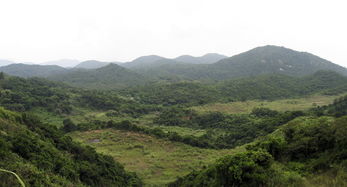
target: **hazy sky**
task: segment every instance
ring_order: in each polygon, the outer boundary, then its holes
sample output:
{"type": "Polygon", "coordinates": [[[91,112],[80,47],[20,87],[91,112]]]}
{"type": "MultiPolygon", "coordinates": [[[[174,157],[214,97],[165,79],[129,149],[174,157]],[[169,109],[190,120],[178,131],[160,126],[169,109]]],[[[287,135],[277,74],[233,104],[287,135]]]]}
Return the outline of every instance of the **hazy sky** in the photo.
{"type": "Polygon", "coordinates": [[[7,59],[21,61],[40,62],[65,58],[82,60],[93,59],[104,61],[128,61],[143,55],[157,54],[166,57],[174,57],[184,54],[199,56],[209,52],[215,52],[231,56],[255,47],[269,44],[283,46],[301,51],[307,51],[347,67],[347,4],[345,0],[240,0],[236,1],[230,0],[29,0],[0,0],[0,59],[7,59]]]}

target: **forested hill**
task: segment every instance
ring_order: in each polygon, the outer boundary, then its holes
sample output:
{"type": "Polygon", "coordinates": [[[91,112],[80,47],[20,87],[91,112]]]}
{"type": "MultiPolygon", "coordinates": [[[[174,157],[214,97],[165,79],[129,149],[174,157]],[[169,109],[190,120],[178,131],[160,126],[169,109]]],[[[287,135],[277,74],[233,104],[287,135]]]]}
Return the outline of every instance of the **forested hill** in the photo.
{"type": "Polygon", "coordinates": [[[223,59],[213,64],[205,65],[204,64],[200,65],[178,64],[173,65],[171,64],[163,65],[149,71],[144,71],[144,73],[161,76],[165,75],[170,76],[176,76],[184,79],[203,80],[223,80],[240,77],[254,76],[262,74],[274,74],[272,73],[296,76],[303,76],[311,74],[319,70],[329,70],[337,72],[344,75],[347,75],[347,69],[312,54],[304,52],[299,52],[287,48],[275,46],[262,46],[264,47],[259,47],[232,57],[223,59]]]}
{"type": "Polygon", "coordinates": [[[222,59],[227,58],[227,56],[215,53],[209,53],[200,57],[196,57],[188,55],[183,55],[172,59],[159,56],[155,55],[144,56],[137,58],[134,60],[130,62],[125,63],[121,63],[120,65],[127,68],[139,70],[144,69],[148,69],[157,68],[164,65],[189,64],[211,64],[216,62],[222,59]]]}
{"type": "Polygon", "coordinates": [[[328,71],[333,71],[343,75],[347,75],[347,69],[314,55],[309,53],[296,51],[282,47],[274,46],[262,46],[229,58],[222,58],[226,56],[215,54],[208,54],[201,57],[194,57],[186,55],[181,56],[175,59],[170,59],[154,55],[140,57],[130,62],[117,64],[97,61],[85,61],[75,67],[77,68],[68,69],[57,66],[16,64],[0,67],[0,71],[11,75],[23,77],[45,77],[51,80],[61,81],[69,84],[75,86],[93,89],[117,89],[132,86],[142,85],[151,82],[198,81],[204,82],[223,81],[240,78],[246,78],[252,76],[275,74],[302,77],[309,75],[321,70],[328,71]],[[210,63],[218,59],[222,59],[217,62],[210,63]]]}
{"type": "Polygon", "coordinates": [[[200,57],[196,57],[188,55],[183,55],[178,57],[173,60],[175,60],[179,62],[182,62],[192,64],[212,64],[219,61],[219,60],[223,59],[228,58],[227,56],[215,53],[209,53],[200,57]]]}
{"type": "Polygon", "coordinates": [[[93,60],[87,60],[89,61],[84,61],[80,63],[73,67],[75,68],[90,69],[95,69],[103,67],[108,65],[110,63],[108,62],[104,62],[93,60]]]}
{"type": "Polygon", "coordinates": [[[215,64],[216,69],[228,69],[228,74],[232,76],[240,76],[271,73],[279,73],[288,75],[301,76],[314,73],[319,70],[329,70],[337,72],[347,76],[347,69],[314,55],[304,52],[300,52],[292,50],[287,48],[275,46],[265,46],[263,47],[259,47],[232,57],[227,59],[222,60],[215,64]]]}
{"type": "Polygon", "coordinates": [[[83,69],[68,72],[68,73],[53,76],[49,77],[50,80],[59,81],[67,83],[74,86],[81,87],[99,89],[108,89],[123,88],[128,86],[139,85],[146,83],[147,79],[143,76],[132,71],[115,64],[109,64],[109,65],[96,69],[85,70],[83,69]]]}
{"type": "Polygon", "coordinates": [[[130,96],[141,102],[149,104],[177,105],[181,104],[188,105],[196,105],[214,102],[221,102],[240,101],[254,99],[269,100],[298,97],[316,93],[331,94],[338,94],[347,91],[347,77],[331,71],[319,71],[314,74],[303,77],[294,77],[280,74],[262,75],[245,78],[235,79],[228,81],[222,81],[217,83],[207,84],[196,82],[181,82],[168,84],[166,83],[160,83],[134,88],[123,90],[125,94],[130,96]]]}
{"type": "MultiPolygon", "coordinates": [[[[128,186],[141,186],[141,181],[136,175],[125,171],[122,165],[114,161],[112,157],[96,153],[96,151],[90,147],[84,147],[72,141],[70,137],[66,136],[59,130],[51,125],[43,123],[33,116],[23,113],[16,113],[5,110],[0,107],[0,168],[17,173],[23,180],[26,186],[117,186],[121,187],[128,186]]],[[[19,183],[13,175],[0,175],[0,186],[17,186],[19,183]]]]}
{"type": "Polygon", "coordinates": [[[246,151],[223,157],[213,164],[199,171],[193,171],[188,175],[175,181],[168,186],[173,187],[197,187],[220,186],[346,186],[346,175],[347,177],[346,162],[347,140],[344,135],[347,131],[347,112],[346,97],[342,97],[333,104],[324,109],[327,113],[340,117],[336,118],[329,116],[321,116],[325,113],[319,113],[320,117],[315,115],[309,115],[297,118],[280,127],[271,134],[261,138],[246,146],[246,151]]]}
{"type": "Polygon", "coordinates": [[[46,77],[59,74],[63,74],[67,72],[68,72],[68,70],[59,66],[55,65],[37,65],[19,64],[11,64],[7,66],[0,67],[0,72],[3,72],[10,75],[22,77],[46,77]]]}
{"type": "Polygon", "coordinates": [[[120,115],[135,115],[139,113],[146,113],[148,109],[152,111],[151,107],[146,108],[143,105],[128,98],[120,96],[117,92],[111,91],[90,90],[72,87],[62,83],[51,81],[41,78],[24,78],[8,76],[3,76],[0,72],[0,106],[13,111],[24,112],[31,111],[40,108],[49,113],[63,116],[70,115],[76,111],[76,108],[80,109],[82,108],[88,110],[112,110],[120,115]]]}

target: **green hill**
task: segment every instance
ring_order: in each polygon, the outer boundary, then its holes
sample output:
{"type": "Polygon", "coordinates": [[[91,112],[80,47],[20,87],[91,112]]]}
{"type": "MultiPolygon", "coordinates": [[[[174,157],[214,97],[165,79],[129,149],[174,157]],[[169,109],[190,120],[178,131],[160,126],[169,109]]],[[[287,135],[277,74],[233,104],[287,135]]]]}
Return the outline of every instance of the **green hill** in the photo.
{"type": "Polygon", "coordinates": [[[225,58],[227,58],[227,56],[215,53],[209,53],[200,57],[196,57],[188,55],[184,55],[177,57],[174,59],[175,61],[187,63],[192,64],[211,64],[216,62],[225,58]]]}
{"type": "MultiPolygon", "coordinates": [[[[34,117],[24,113],[15,113],[0,108],[0,168],[14,172],[19,175],[27,186],[117,186],[121,187],[126,186],[141,186],[141,182],[134,174],[128,173],[124,170],[122,166],[111,157],[96,153],[91,147],[85,147],[73,142],[70,138],[66,136],[59,130],[47,124],[44,124],[34,117]]],[[[17,180],[12,176],[2,172],[0,174],[0,186],[15,186],[19,184],[17,180]]]]}
{"type": "Polygon", "coordinates": [[[277,73],[289,75],[300,76],[311,74],[319,70],[329,70],[337,72],[347,76],[347,69],[314,55],[304,52],[300,52],[292,50],[287,48],[275,46],[265,46],[263,47],[259,47],[232,57],[222,60],[215,64],[215,68],[222,70],[222,69],[227,70],[223,75],[217,75],[223,77],[234,77],[254,75],[260,74],[277,73]]]}
{"type": "Polygon", "coordinates": [[[165,75],[170,76],[174,75],[183,79],[204,80],[224,80],[234,78],[260,75],[263,74],[281,74],[293,76],[303,76],[308,75],[320,70],[329,70],[337,72],[344,75],[347,75],[347,69],[312,54],[304,52],[295,51],[287,48],[275,46],[263,46],[251,50],[231,57],[223,59],[215,63],[206,65],[205,64],[195,65],[183,64],[169,65],[163,65],[151,70],[150,72],[143,72],[154,75],[157,73],[161,76],[165,75]]]}
{"type": "MultiPolygon", "coordinates": [[[[191,105],[196,105],[217,102],[242,101],[251,99],[272,100],[282,98],[290,98],[324,92],[329,92],[333,89],[339,88],[344,85],[347,85],[347,77],[341,75],[330,71],[319,71],[314,74],[303,77],[296,77],[278,74],[262,75],[244,78],[234,79],[227,81],[222,81],[215,83],[205,83],[194,82],[160,83],[151,84],[135,88],[125,90],[126,93],[140,102],[151,104],[176,105],[180,104],[191,105]]],[[[334,90],[334,94],[342,93],[344,89],[334,90]]]]}
{"type": "Polygon", "coordinates": [[[87,60],[89,61],[84,61],[80,63],[73,67],[75,68],[90,69],[95,69],[103,67],[108,65],[110,63],[108,62],[102,62],[94,60],[87,60]]]}
{"type": "Polygon", "coordinates": [[[139,69],[144,68],[153,67],[163,64],[161,63],[166,63],[166,61],[170,61],[171,60],[160,56],[154,55],[149,55],[147,56],[142,56],[137,58],[130,62],[119,64],[122,66],[131,69],[139,69]]]}
{"type": "Polygon", "coordinates": [[[3,72],[10,75],[22,77],[46,77],[54,75],[62,74],[68,72],[69,70],[56,65],[37,65],[19,64],[11,64],[7,66],[0,67],[0,72],[3,72]]]}
{"type": "Polygon", "coordinates": [[[87,88],[104,89],[113,89],[130,86],[138,85],[146,83],[146,78],[134,72],[115,64],[109,64],[109,65],[96,69],[92,69],[88,70],[82,69],[72,71],[63,74],[47,77],[51,80],[64,82],[74,86],[87,88]]]}
{"type": "Polygon", "coordinates": [[[226,186],[346,186],[347,173],[346,166],[346,148],[347,140],[343,134],[347,132],[347,117],[336,118],[326,117],[314,117],[301,117],[294,120],[281,127],[273,133],[252,143],[247,146],[247,151],[227,156],[222,158],[214,164],[209,166],[202,170],[193,172],[186,176],[177,180],[169,185],[171,187],[226,186]]]}

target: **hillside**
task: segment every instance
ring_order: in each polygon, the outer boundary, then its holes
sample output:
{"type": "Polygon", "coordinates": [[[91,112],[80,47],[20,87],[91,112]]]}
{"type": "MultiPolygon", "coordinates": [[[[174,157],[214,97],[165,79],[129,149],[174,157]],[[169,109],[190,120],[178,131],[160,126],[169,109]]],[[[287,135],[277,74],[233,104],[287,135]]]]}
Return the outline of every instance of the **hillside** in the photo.
{"type": "Polygon", "coordinates": [[[209,53],[200,57],[196,57],[188,55],[184,55],[174,58],[175,61],[187,63],[192,64],[211,64],[221,60],[225,58],[227,58],[227,56],[215,53],[209,53]]]}
{"type": "Polygon", "coordinates": [[[223,59],[213,64],[199,64],[195,65],[181,64],[170,65],[170,64],[160,66],[155,68],[150,71],[144,71],[143,74],[148,74],[160,76],[174,76],[190,80],[225,80],[233,78],[237,78],[265,74],[280,74],[294,76],[303,76],[308,75],[320,70],[329,70],[337,72],[343,75],[347,75],[347,69],[312,54],[304,52],[295,51],[287,48],[275,46],[263,46],[251,50],[231,57],[223,59]]]}
{"type": "Polygon", "coordinates": [[[209,53],[200,57],[196,57],[188,55],[184,55],[171,59],[162,57],[155,55],[143,56],[136,59],[130,62],[125,63],[121,64],[120,65],[124,67],[136,70],[143,70],[154,69],[159,68],[163,66],[176,66],[177,64],[182,66],[183,65],[189,64],[193,65],[198,64],[211,64],[228,57],[226,56],[215,53],[209,53]]]}
{"type": "Polygon", "coordinates": [[[89,69],[97,69],[105,66],[109,64],[109,62],[102,62],[94,60],[90,60],[88,61],[84,61],[80,63],[75,66],[74,67],[74,68],[89,69]]]}
{"type": "Polygon", "coordinates": [[[337,72],[347,76],[347,69],[314,55],[304,52],[300,52],[292,50],[287,48],[275,46],[265,46],[263,47],[259,47],[232,57],[222,60],[215,64],[215,68],[221,70],[223,69],[227,71],[220,76],[229,77],[234,77],[247,76],[261,74],[273,73],[277,73],[296,76],[301,76],[314,73],[319,70],[329,70],[337,72]]]}
{"type": "Polygon", "coordinates": [[[57,81],[61,81],[69,84],[74,86],[81,87],[99,89],[113,89],[143,84],[146,82],[146,78],[138,74],[120,66],[115,64],[109,64],[109,65],[96,69],[87,70],[85,69],[77,69],[64,74],[53,76],[48,77],[48,79],[57,81]]]}
{"type": "Polygon", "coordinates": [[[67,72],[70,71],[66,69],[56,65],[36,65],[18,64],[11,64],[7,66],[0,67],[0,72],[3,72],[10,75],[22,77],[46,77],[54,75],[62,74],[67,72]]]}
{"type": "MultiPolygon", "coordinates": [[[[334,71],[343,75],[347,75],[347,69],[312,54],[304,52],[295,51],[287,48],[275,46],[262,46],[228,58],[222,55],[210,53],[200,57],[194,57],[187,55],[180,56],[174,59],[170,59],[154,55],[140,57],[130,62],[124,63],[112,63],[131,70],[131,71],[119,68],[116,72],[131,72],[132,76],[140,76],[149,78],[154,81],[161,81],[174,82],[182,80],[190,81],[195,80],[207,82],[225,80],[253,76],[269,74],[279,74],[300,77],[312,74],[320,70],[330,71],[334,71]]],[[[46,77],[50,76],[54,80],[62,80],[70,83],[74,81],[74,85],[86,84],[89,81],[77,80],[79,76],[83,76],[84,73],[93,74],[94,79],[103,79],[101,74],[91,72],[77,69],[97,69],[105,66],[110,63],[90,60],[81,63],[74,69],[65,69],[58,66],[14,64],[3,67],[0,67],[0,70],[8,74],[23,77],[46,77]],[[67,79],[77,79],[72,81],[67,79]],[[100,75],[102,77],[95,77],[100,75]]],[[[115,85],[109,84],[113,81],[103,81],[101,88],[105,88],[109,87],[114,89],[115,85]]],[[[97,87],[92,84],[93,80],[89,79],[93,88],[97,87]]],[[[123,88],[128,80],[124,80],[123,88]]],[[[123,74],[121,77],[131,77],[123,74]]],[[[111,80],[115,79],[119,77],[113,77],[111,80]]]]}
{"type": "Polygon", "coordinates": [[[160,56],[154,55],[151,55],[147,56],[142,56],[137,58],[130,62],[119,64],[122,66],[131,69],[138,69],[151,67],[155,66],[160,65],[164,62],[165,63],[168,59],[160,56]]]}
{"type": "Polygon", "coordinates": [[[341,88],[344,84],[347,88],[347,77],[341,75],[330,71],[319,71],[314,74],[303,77],[296,77],[278,74],[262,75],[245,78],[234,79],[227,81],[222,81],[215,83],[210,83],[188,82],[186,81],[174,83],[157,83],[124,90],[129,95],[141,102],[149,104],[180,105],[199,105],[208,103],[219,102],[242,101],[253,99],[267,100],[271,100],[283,98],[290,98],[303,96],[318,93],[328,92],[331,90],[336,89],[334,94],[339,94],[347,90],[335,88],[341,88]]]}
{"type": "Polygon", "coordinates": [[[49,61],[41,63],[40,65],[56,65],[66,68],[71,68],[75,66],[80,63],[80,61],[71,59],[61,59],[59,60],[49,61]]]}
{"type": "MultiPolygon", "coordinates": [[[[47,124],[42,123],[38,119],[31,115],[11,112],[0,108],[0,168],[15,172],[19,175],[27,186],[117,186],[121,187],[126,186],[141,186],[141,182],[133,173],[127,173],[119,163],[115,161],[111,157],[96,153],[94,149],[77,144],[59,130],[47,124]]],[[[0,186],[17,186],[18,182],[12,175],[0,174],[0,186]]]]}
{"type": "Polygon", "coordinates": [[[346,186],[346,176],[347,172],[345,168],[346,158],[345,154],[346,150],[346,139],[342,134],[347,131],[347,117],[335,118],[325,116],[323,117],[310,116],[297,118],[282,126],[273,133],[246,146],[246,151],[223,157],[213,164],[200,171],[194,171],[183,178],[179,178],[174,182],[169,185],[170,187],[231,186],[346,186]]]}
{"type": "MultiPolygon", "coordinates": [[[[68,139],[67,135],[75,140],[96,148],[97,152],[110,155],[122,164],[130,171],[137,172],[146,185],[163,185],[174,181],[176,177],[184,177],[172,185],[184,186],[189,180],[201,186],[207,181],[194,178],[195,174],[218,184],[220,179],[209,178],[200,172],[210,171],[209,176],[220,174],[210,167],[228,167],[229,163],[225,162],[213,164],[217,158],[226,156],[227,159],[236,160],[232,165],[243,167],[243,158],[247,157],[246,163],[263,163],[256,160],[264,157],[267,165],[262,165],[259,171],[279,178],[252,178],[251,180],[264,184],[271,182],[285,186],[289,184],[297,184],[298,179],[311,183],[310,177],[327,177],[324,173],[315,173],[310,167],[318,167],[323,157],[314,155],[307,160],[291,160],[287,163],[279,159],[270,151],[262,151],[251,149],[245,151],[245,145],[260,138],[292,124],[297,128],[301,126],[320,123],[330,127],[335,127],[334,116],[342,116],[346,114],[346,98],[337,99],[334,104],[324,107],[320,105],[331,103],[336,96],[327,96],[321,95],[333,89],[335,94],[339,93],[340,88],[347,84],[346,77],[330,71],[319,71],[312,75],[301,77],[271,74],[237,79],[210,84],[195,82],[162,83],[150,84],[124,90],[110,91],[91,90],[71,87],[61,83],[46,80],[42,78],[23,78],[7,76],[0,77],[0,105],[6,108],[17,112],[23,119],[15,122],[22,128],[27,128],[37,135],[27,131],[27,135],[19,134],[22,141],[36,153],[27,157],[20,155],[19,161],[12,153],[19,154],[9,146],[2,148],[13,160],[0,162],[1,167],[16,172],[26,181],[35,181],[39,184],[46,185],[60,181],[61,185],[88,186],[110,186],[112,177],[104,173],[111,172],[123,172],[107,162],[112,158],[106,156],[107,166],[101,168],[94,166],[79,167],[79,159],[90,158],[84,154],[97,154],[88,151],[82,152],[83,156],[78,156],[61,146],[59,138],[68,139]],[[243,112],[215,111],[199,112],[197,108],[203,104],[221,102],[243,103],[250,109],[243,112]],[[56,169],[61,157],[66,164],[73,162],[70,174],[82,172],[89,177],[77,173],[80,181],[66,177],[71,176],[56,169]],[[50,176],[41,181],[31,176],[37,175],[36,170],[43,171],[50,176]],[[29,112],[24,115],[31,121],[33,113],[41,119],[34,118],[35,123],[25,123],[22,112],[29,112]],[[309,100],[308,96],[317,98],[306,102],[305,107],[296,107],[298,100],[304,101],[309,100]],[[250,99],[258,99],[258,105],[248,106],[250,99]],[[28,171],[16,165],[28,165],[35,169],[28,171]],[[297,171],[297,164],[310,169],[297,171]],[[273,101],[277,99],[296,97],[283,101],[273,101]],[[265,100],[272,100],[271,104],[287,106],[275,107],[265,100]],[[54,152],[56,160],[48,160],[54,152]],[[288,168],[293,161],[296,169],[288,168]],[[195,170],[188,178],[183,176],[195,170]],[[36,149],[31,142],[40,147],[36,149]],[[313,106],[318,106],[310,110],[306,110],[313,106]],[[40,154],[47,152],[46,157],[40,154]],[[93,168],[87,171],[81,169],[93,168]],[[106,177],[91,177],[102,175],[106,177]],[[41,161],[48,161],[44,165],[41,161]],[[292,106],[286,105],[288,101],[292,106]],[[45,166],[42,170],[41,165],[45,166]]],[[[129,70],[113,64],[94,70],[80,70],[85,76],[92,77],[88,73],[102,70],[100,74],[107,75],[107,70],[129,70]]],[[[0,137],[22,132],[13,126],[0,130],[0,137]],[[8,133],[7,129],[17,129],[8,133]]],[[[329,166],[343,174],[343,170],[339,169],[340,159],[335,162],[328,160],[329,166]]],[[[19,143],[14,144],[11,138],[3,141],[21,149],[25,146],[19,143]]],[[[90,162],[102,167],[103,159],[89,159],[90,162]]],[[[117,181],[122,182],[117,186],[128,186],[127,180],[120,177],[117,181]]],[[[319,128],[315,125],[306,133],[311,137],[310,131],[315,132],[319,128]]],[[[10,182],[15,183],[14,179],[9,180],[9,175],[0,175],[10,182]]],[[[285,147],[280,152],[284,154],[292,150],[285,147]]],[[[336,131],[327,129],[329,138],[336,131]]],[[[294,148],[297,142],[293,143],[288,140],[288,145],[294,148]]],[[[299,141],[301,129],[293,130],[298,133],[299,141]]],[[[138,184],[138,178],[129,179],[138,184]]],[[[126,172],[124,176],[134,176],[126,172]]],[[[104,158],[100,155],[91,158],[104,158]]],[[[342,178],[334,181],[343,182],[342,178]]],[[[248,184],[245,179],[241,184],[248,184]]],[[[293,158],[281,157],[285,160],[293,158]]],[[[321,170],[326,173],[331,170],[321,170]]],[[[10,123],[6,121],[1,125],[10,123]]],[[[4,110],[6,114],[11,112],[4,110]]]]}

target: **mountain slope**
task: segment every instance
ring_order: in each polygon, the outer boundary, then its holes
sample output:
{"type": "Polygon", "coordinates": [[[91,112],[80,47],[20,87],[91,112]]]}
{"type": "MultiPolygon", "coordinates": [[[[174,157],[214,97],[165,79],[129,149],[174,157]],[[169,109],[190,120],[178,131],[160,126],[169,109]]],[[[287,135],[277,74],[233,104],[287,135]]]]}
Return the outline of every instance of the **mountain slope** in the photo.
{"type": "Polygon", "coordinates": [[[339,118],[307,116],[297,118],[282,126],[274,132],[246,146],[246,151],[223,157],[213,164],[200,171],[194,171],[188,175],[168,185],[171,187],[240,186],[346,186],[346,178],[347,170],[345,169],[346,157],[346,148],[347,140],[343,135],[347,130],[347,116],[339,118]]]}
{"type": "Polygon", "coordinates": [[[187,63],[192,64],[211,64],[216,62],[225,58],[227,58],[227,56],[215,53],[208,53],[203,56],[199,57],[195,57],[188,55],[184,55],[177,57],[174,59],[175,61],[187,63]]]}
{"type": "MultiPolygon", "coordinates": [[[[166,84],[168,83],[159,83],[142,86],[127,90],[127,94],[132,96],[133,98],[138,99],[142,102],[150,104],[177,105],[196,105],[214,102],[225,102],[255,99],[266,100],[270,100],[284,98],[290,98],[318,93],[323,93],[342,86],[347,87],[347,77],[331,71],[319,71],[312,75],[301,77],[297,77],[278,74],[261,75],[243,78],[234,79],[226,81],[221,81],[216,83],[204,84],[197,82],[181,82],[166,84]]],[[[342,89],[340,90],[336,90],[334,94],[340,94],[346,90],[342,89]]]]}
{"type": "Polygon", "coordinates": [[[77,87],[93,88],[108,89],[112,89],[124,87],[129,86],[142,84],[146,81],[145,77],[138,74],[120,66],[115,64],[109,64],[109,65],[96,69],[92,69],[88,70],[84,69],[79,69],[71,71],[67,73],[49,77],[47,78],[56,81],[61,81],[77,87]]]}
{"type": "MultiPolygon", "coordinates": [[[[128,173],[124,170],[123,166],[117,162],[111,157],[96,153],[94,149],[82,146],[74,142],[61,131],[54,127],[39,121],[36,117],[23,113],[16,113],[5,110],[0,107],[0,168],[15,172],[21,177],[27,186],[117,186],[121,187],[126,186],[141,186],[141,182],[134,174],[128,173]]],[[[0,186],[16,186],[19,184],[14,177],[1,173],[0,178],[0,186]]]]}
{"type": "Polygon", "coordinates": [[[138,69],[151,67],[155,66],[160,65],[167,60],[169,60],[169,61],[171,60],[160,56],[154,55],[150,55],[148,56],[144,56],[137,58],[134,60],[133,61],[121,64],[120,65],[127,68],[134,69],[138,69]]]}
{"type": "Polygon", "coordinates": [[[238,77],[254,75],[260,74],[277,73],[289,75],[300,76],[311,74],[319,70],[330,70],[335,71],[344,75],[347,75],[347,69],[314,55],[304,52],[300,52],[292,50],[287,48],[275,46],[266,46],[262,47],[259,47],[251,50],[220,61],[213,65],[213,67],[221,71],[222,74],[221,77],[238,77]]]}
{"type": "Polygon", "coordinates": [[[143,74],[150,74],[153,76],[157,75],[162,77],[165,76],[170,77],[174,76],[190,80],[223,80],[242,77],[253,76],[264,74],[281,74],[295,76],[303,76],[308,75],[320,70],[328,70],[335,71],[343,75],[347,75],[347,69],[309,53],[296,51],[282,47],[274,46],[262,46],[232,57],[223,59],[213,64],[195,64],[197,65],[189,64],[177,64],[173,65],[169,64],[157,67],[148,72],[144,71],[143,74]]]}
{"type": "Polygon", "coordinates": [[[57,65],[62,67],[69,68],[73,67],[80,63],[78,60],[68,59],[60,59],[62,60],[48,61],[40,64],[43,65],[57,65]]]}
{"type": "Polygon", "coordinates": [[[59,74],[65,73],[70,71],[66,69],[56,65],[37,65],[17,64],[10,64],[10,65],[2,67],[0,67],[0,72],[3,72],[10,75],[22,77],[46,77],[59,74]]]}
{"type": "Polygon", "coordinates": [[[183,55],[173,59],[166,58],[155,55],[143,56],[136,59],[130,62],[119,64],[120,65],[124,67],[136,70],[144,70],[146,71],[150,69],[154,69],[159,68],[163,66],[170,66],[183,65],[206,64],[211,64],[228,57],[226,56],[215,53],[209,53],[205,55],[200,57],[195,57],[188,55],[183,55]]]}
{"type": "Polygon", "coordinates": [[[85,61],[78,64],[73,68],[91,69],[95,69],[103,67],[109,64],[109,62],[102,62],[94,60],[88,60],[90,61],[85,61]]]}

